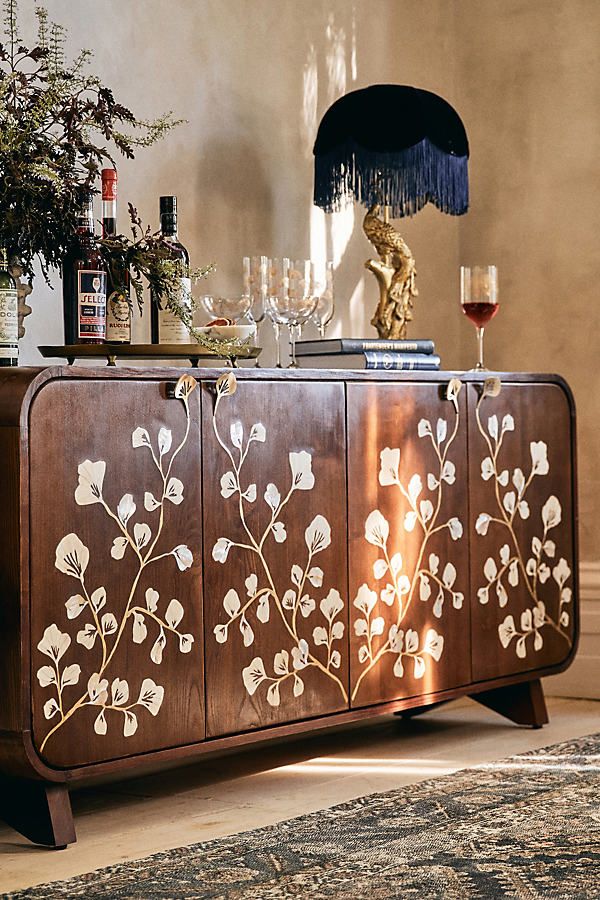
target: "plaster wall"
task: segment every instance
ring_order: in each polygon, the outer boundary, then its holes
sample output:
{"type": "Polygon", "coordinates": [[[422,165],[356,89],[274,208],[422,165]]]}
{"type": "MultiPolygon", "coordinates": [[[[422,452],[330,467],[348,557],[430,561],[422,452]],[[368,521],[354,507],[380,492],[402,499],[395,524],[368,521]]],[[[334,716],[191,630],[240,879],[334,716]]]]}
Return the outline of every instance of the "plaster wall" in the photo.
{"type": "Polygon", "coordinates": [[[600,395],[598,285],[600,270],[600,167],[600,55],[600,3],[592,0],[460,0],[455,5],[461,107],[470,140],[471,209],[460,222],[460,261],[466,264],[489,260],[498,264],[502,307],[489,332],[489,362],[506,370],[553,371],[564,375],[572,387],[578,407],[580,545],[582,560],[600,559],[598,512],[600,508],[600,395]]]}
{"type": "MultiPolygon", "coordinates": [[[[360,227],[364,210],[356,208],[328,217],[312,206],[313,144],[319,120],[330,104],[344,92],[380,81],[415,83],[456,101],[454,10],[445,0],[354,0],[171,0],[47,0],[51,18],[69,25],[71,49],[92,45],[95,52],[94,69],[139,116],[151,116],[168,109],[189,120],[158,145],[119,165],[120,215],[125,216],[125,201],[134,201],[144,220],[157,226],[159,194],[176,193],[180,202],[180,235],[197,266],[214,260],[217,270],[198,293],[223,293],[241,289],[241,256],[253,254],[332,257],[336,265],[337,317],[330,335],[367,335],[377,296],[375,280],[362,264],[372,251],[360,227]]],[[[462,323],[456,307],[458,220],[429,208],[405,226],[404,234],[419,263],[419,297],[413,333],[435,338],[448,365],[457,365],[455,348],[462,323]]],[[[38,283],[21,357],[25,363],[38,361],[37,344],[61,342],[60,290],[52,294],[38,283]]],[[[270,329],[264,325],[265,362],[274,359],[270,329]]],[[[136,321],[135,336],[141,340],[149,334],[149,323],[136,321]]],[[[33,3],[22,2],[23,11],[33,27],[33,3]]]]}
{"type": "MultiPolygon", "coordinates": [[[[206,292],[222,293],[240,288],[241,255],[254,254],[332,257],[336,265],[337,318],[330,334],[367,335],[376,297],[374,278],[362,268],[371,249],[360,228],[363,211],[357,208],[327,218],[312,206],[312,145],[318,122],[329,104],[344,92],[375,82],[411,83],[442,94],[461,111],[471,141],[471,211],[462,219],[448,217],[429,207],[401,227],[417,259],[419,295],[411,334],[435,339],[446,369],[470,366],[475,355],[475,334],[458,309],[458,264],[494,262],[499,265],[502,308],[489,333],[488,363],[496,368],[562,372],[573,386],[579,409],[582,558],[599,560],[597,510],[600,499],[600,477],[597,470],[600,372],[594,362],[598,343],[597,298],[600,220],[598,192],[600,61],[597,53],[600,7],[594,0],[262,0],[47,0],[50,16],[70,27],[69,48],[94,47],[94,69],[139,116],[151,116],[168,109],[189,120],[160,144],[119,165],[121,224],[130,199],[146,221],[157,225],[158,194],[177,193],[180,206],[180,232],[196,266],[213,260],[219,269],[206,284],[206,292]]],[[[60,282],[53,293],[37,280],[21,356],[23,364],[40,363],[37,344],[62,342],[60,282]]],[[[33,0],[21,0],[25,38],[34,26],[33,0]]],[[[145,317],[135,323],[134,338],[146,340],[150,327],[145,317]]],[[[273,360],[273,344],[264,326],[265,363],[273,360]]]]}

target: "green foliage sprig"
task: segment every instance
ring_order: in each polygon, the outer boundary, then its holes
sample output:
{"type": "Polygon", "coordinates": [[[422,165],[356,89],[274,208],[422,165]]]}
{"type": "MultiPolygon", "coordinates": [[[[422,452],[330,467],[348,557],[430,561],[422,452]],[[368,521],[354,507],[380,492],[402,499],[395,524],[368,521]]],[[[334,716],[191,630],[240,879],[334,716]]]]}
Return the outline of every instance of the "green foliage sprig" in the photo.
{"type": "Polygon", "coordinates": [[[185,269],[181,261],[172,259],[172,248],[168,240],[159,232],[153,232],[149,226],[144,226],[136,208],[130,202],[128,206],[132,238],[122,234],[110,236],[101,240],[100,245],[106,262],[110,269],[113,288],[124,296],[131,305],[130,286],[133,290],[138,307],[141,313],[143,302],[144,280],[150,285],[154,301],[161,307],[166,307],[181,320],[190,334],[190,338],[209,351],[222,356],[235,355],[235,351],[245,346],[247,342],[235,339],[226,341],[212,339],[194,327],[193,320],[198,304],[192,295],[181,296],[181,277],[188,277],[195,283],[215,270],[214,264],[189,270],[185,269]]]}
{"type": "Polygon", "coordinates": [[[24,45],[19,32],[17,0],[3,0],[3,24],[4,40],[0,45],[0,242],[8,247],[11,254],[20,259],[25,275],[32,279],[34,260],[38,258],[47,281],[49,268],[60,266],[75,231],[78,200],[82,186],[92,188],[103,165],[114,165],[114,152],[133,159],[136,148],[153,144],[182,121],[174,118],[171,112],[150,121],[138,119],[133,112],[116,100],[111,90],[89,71],[91,52],[83,49],[72,61],[67,61],[65,51],[66,31],[63,26],[49,21],[46,8],[36,8],[38,26],[37,43],[32,49],[24,45]]]}

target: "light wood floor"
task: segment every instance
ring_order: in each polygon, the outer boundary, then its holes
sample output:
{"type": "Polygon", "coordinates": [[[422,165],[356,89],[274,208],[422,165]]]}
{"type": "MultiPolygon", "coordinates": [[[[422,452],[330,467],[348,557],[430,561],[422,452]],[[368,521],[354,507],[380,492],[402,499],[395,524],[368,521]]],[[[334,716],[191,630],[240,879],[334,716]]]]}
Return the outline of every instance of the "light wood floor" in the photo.
{"type": "Polygon", "coordinates": [[[149,855],[156,852],[259,827],[369,794],[448,774],[458,769],[600,731],[600,702],[560,699],[549,699],[550,724],[539,731],[518,727],[468,700],[460,700],[408,722],[389,716],[314,737],[209,761],[169,772],[76,792],[73,797],[78,843],[61,852],[35,848],[17,834],[0,823],[0,891],[7,891],[81,874],[108,865],[149,855]]]}

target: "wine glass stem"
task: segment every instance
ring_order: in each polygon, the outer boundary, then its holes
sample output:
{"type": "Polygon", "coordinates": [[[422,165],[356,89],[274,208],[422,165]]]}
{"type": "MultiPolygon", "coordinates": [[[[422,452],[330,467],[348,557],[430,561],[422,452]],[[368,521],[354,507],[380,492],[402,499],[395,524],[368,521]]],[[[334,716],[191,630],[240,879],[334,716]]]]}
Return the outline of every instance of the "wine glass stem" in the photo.
{"type": "Polygon", "coordinates": [[[274,330],[276,343],[276,368],[282,368],[281,359],[280,336],[280,325],[276,323],[273,323],[274,330]]]}
{"type": "Polygon", "coordinates": [[[484,349],[483,351],[484,343],[484,327],[477,327],[478,349],[478,358],[477,369],[484,369],[484,349]]]}
{"type": "Polygon", "coordinates": [[[325,329],[326,327],[324,323],[320,322],[318,325],[318,329],[321,339],[325,339],[325,329]]]}
{"type": "Polygon", "coordinates": [[[298,366],[295,353],[296,333],[296,325],[289,325],[290,347],[290,361],[289,368],[297,368],[298,366]]]}
{"type": "MultiPolygon", "coordinates": [[[[260,323],[255,320],[256,328],[256,343],[260,346],[259,336],[260,334],[260,323]]],[[[257,356],[255,363],[255,367],[260,367],[260,365],[258,357],[257,356]]]]}

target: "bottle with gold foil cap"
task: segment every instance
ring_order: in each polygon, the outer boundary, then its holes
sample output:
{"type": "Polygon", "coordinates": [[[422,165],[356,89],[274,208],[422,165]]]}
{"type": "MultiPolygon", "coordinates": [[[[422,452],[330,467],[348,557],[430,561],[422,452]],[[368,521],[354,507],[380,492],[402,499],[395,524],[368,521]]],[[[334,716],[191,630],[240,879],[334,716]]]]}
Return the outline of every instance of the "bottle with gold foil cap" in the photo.
{"type": "MultiPolygon", "coordinates": [[[[113,279],[113,272],[108,271],[108,276],[106,324],[106,340],[110,343],[127,344],[131,343],[131,306],[129,300],[129,275],[127,271],[120,274],[118,280],[122,281],[122,285],[116,284],[117,278],[113,279]]],[[[118,178],[116,169],[104,168],[101,173],[102,187],[102,223],[103,237],[111,237],[117,233],[117,186],[118,178]]]]}

